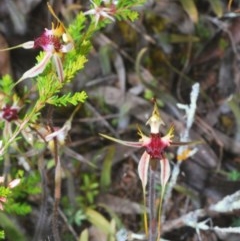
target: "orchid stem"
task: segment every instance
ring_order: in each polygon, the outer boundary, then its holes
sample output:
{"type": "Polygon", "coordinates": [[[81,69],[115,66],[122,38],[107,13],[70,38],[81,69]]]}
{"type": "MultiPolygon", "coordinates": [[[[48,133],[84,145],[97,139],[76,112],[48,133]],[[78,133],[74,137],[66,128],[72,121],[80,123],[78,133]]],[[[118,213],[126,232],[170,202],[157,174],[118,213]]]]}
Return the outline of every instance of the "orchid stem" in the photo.
{"type": "Polygon", "coordinates": [[[155,210],[156,212],[155,205],[155,196],[156,198],[155,191],[155,175],[154,177],[155,171],[150,168],[149,192],[149,227],[149,236],[148,240],[151,241],[155,241],[156,239],[156,219],[155,210]]]}

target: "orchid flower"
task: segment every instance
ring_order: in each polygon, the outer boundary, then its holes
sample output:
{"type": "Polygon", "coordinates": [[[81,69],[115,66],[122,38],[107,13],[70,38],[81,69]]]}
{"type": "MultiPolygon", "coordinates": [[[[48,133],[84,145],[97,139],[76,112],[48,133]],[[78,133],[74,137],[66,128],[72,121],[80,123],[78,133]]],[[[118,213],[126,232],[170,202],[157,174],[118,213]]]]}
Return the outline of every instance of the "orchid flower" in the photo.
{"type": "MultiPolygon", "coordinates": [[[[160,176],[161,183],[162,187],[161,196],[158,211],[158,225],[157,240],[161,239],[160,238],[161,232],[161,213],[163,200],[163,196],[165,192],[166,185],[168,182],[171,172],[169,161],[166,157],[164,153],[167,147],[175,145],[175,146],[192,144],[197,142],[173,142],[174,133],[174,129],[173,124],[169,129],[165,136],[161,137],[160,132],[160,128],[164,123],[160,116],[157,106],[156,102],[155,102],[152,114],[148,120],[146,124],[150,126],[150,136],[144,135],[138,127],[138,133],[141,138],[138,142],[124,141],[103,134],[99,134],[103,137],[121,144],[124,145],[139,148],[144,148],[145,150],[142,155],[139,162],[138,167],[138,172],[140,179],[142,183],[144,201],[144,205],[146,205],[146,187],[148,179],[148,173],[149,165],[153,172],[150,172],[151,176],[157,167],[157,162],[159,159],[161,169],[160,176]]],[[[149,229],[151,234],[155,236],[156,229],[154,216],[150,210],[151,215],[150,219],[150,225],[149,229]]],[[[148,234],[148,228],[146,212],[144,214],[144,224],[147,236],[148,234]]],[[[152,181],[149,185],[153,185],[152,181]]],[[[150,205],[155,206],[151,202],[150,205]]],[[[152,190],[150,187],[150,191],[152,190]]]]}
{"type": "MultiPolygon", "coordinates": [[[[116,7],[114,3],[113,4],[109,4],[109,6],[107,7],[102,6],[98,6],[95,2],[91,1],[93,8],[85,12],[84,15],[94,15],[95,17],[95,26],[97,26],[100,19],[105,18],[106,18],[114,22],[115,22],[115,19],[111,16],[114,15],[116,11],[116,7]]],[[[105,2],[104,0],[103,2],[105,2]]]]}
{"type": "Polygon", "coordinates": [[[6,105],[0,109],[0,118],[6,120],[8,122],[10,122],[18,119],[18,117],[19,107],[16,105],[11,105],[13,106],[7,105],[6,105]]]}
{"type": "Polygon", "coordinates": [[[19,45],[9,48],[1,50],[0,51],[9,50],[17,48],[32,49],[40,48],[44,51],[44,55],[41,61],[33,67],[24,73],[17,83],[18,83],[27,78],[35,77],[43,72],[50,60],[52,59],[54,65],[60,82],[63,82],[64,78],[63,68],[62,63],[62,59],[65,53],[71,51],[74,47],[73,41],[71,37],[68,33],[62,22],[59,19],[54,12],[51,6],[48,3],[48,8],[51,13],[58,22],[56,26],[52,23],[52,28],[50,29],[45,28],[44,32],[37,38],[33,41],[29,41],[19,45]]]}
{"type": "Polygon", "coordinates": [[[127,146],[139,148],[144,148],[145,150],[142,155],[139,162],[138,167],[138,172],[144,191],[146,187],[148,178],[148,170],[149,164],[153,171],[156,169],[157,162],[155,161],[159,160],[161,168],[161,182],[164,187],[167,183],[171,173],[170,166],[169,162],[164,153],[167,147],[172,146],[187,145],[195,143],[193,142],[173,142],[174,133],[174,129],[173,124],[169,129],[165,136],[161,137],[160,132],[160,128],[164,123],[160,116],[156,103],[155,102],[153,111],[151,116],[146,124],[150,126],[150,136],[145,136],[139,128],[138,134],[139,134],[141,138],[138,142],[125,141],[114,138],[104,134],[99,134],[103,137],[110,140],[121,144],[127,146]]]}

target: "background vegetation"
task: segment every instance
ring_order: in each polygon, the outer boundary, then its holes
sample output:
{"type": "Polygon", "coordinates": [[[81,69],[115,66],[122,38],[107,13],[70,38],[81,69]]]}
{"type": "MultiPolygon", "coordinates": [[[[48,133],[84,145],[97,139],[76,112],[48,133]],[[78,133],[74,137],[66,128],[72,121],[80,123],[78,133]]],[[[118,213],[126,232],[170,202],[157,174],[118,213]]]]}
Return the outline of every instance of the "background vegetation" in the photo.
{"type": "MultiPolygon", "coordinates": [[[[117,232],[117,241],[136,239],[144,241],[144,230],[142,217],[143,211],[142,187],[137,172],[137,167],[142,151],[110,142],[100,137],[97,133],[105,133],[114,137],[129,140],[138,140],[136,124],[147,134],[148,130],[145,124],[152,111],[151,98],[156,98],[163,119],[166,124],[162,130],[163,135],[173,122],[176,130],[175,140],[179,139],[186,126],[185,112],[177,107],[177,103],[189,104],[192,85],[197,82],[201,85],[198,99],[195,120],[190,132],[191,139],[204,141],[195,155],[182,162],[176,185],[164,210],[162,229],[162,237],[168,240],[185,241],[206,240],[210,241],[225,240],[239,240],[239,235],[236,230],[240,225],[238,200],[240,183],[240,125],[239,92],[240,88],[239,59],[239,51],[240,3],[234,0],[203,0],[199,1],[187,0],[150,0],[134,8],[139,14],[138,20],[131,22],[129,17],[113,22],[109,21],[98,31],[84,39],[80,24],[77,31],[68,29],[87,42],[80,55],[87,53],[87,64],[83,58],[73,60],[80,65],[72,72],[77,73],[73,80],[66,83],[56,96],[49,101],[44,100],[44,104],[31,119],[44,126],[48,125],[60,128],[71,119],[71,126],[65,144],[58,150],[61,157],[62,171],[61,178],[62,182],[57,224],[62,240],[99,241],[114,240],[117,232]],[[86,92],[88,97],[76,101],[75,106],[58,96],[86,92]],[[222,200],[226,210],[213,206],[222,200]],[[231,194],[230,202],[223,198],[231,194]]],[[[0,228],[5,231],[5,240],[55,240],[51,222],[54,207],[55,171],[55,162],[51,150],[43,141],[34,141],[33,145],[20,138],[15,145],[11,146],[0,163],[1,176],[8,176],[9,181],[0,187],[1,197],[8,197],[6,204],[0,199],[5,209],[0,212],[0,228]],[[21,183],[12,189],[8,187],[10,180],[21,178],[21,183]]],[[[46,1],[36,0],[9,0],[0,2],[0,10],[1,48],[17,45],[34,39],[41,34],[45,27],[51,28],[52,17],[47,8],[46,1]]],[[[42,84],[40,76],[38,80],[38,89],[43,91],[37,96],[31,80],[25,80],[15,87],[15,95],[5,96],[13,85],[12,80],[18,80],[24,72],[34,65],[38,50],[15,49],[10,52],[0,52],[0,73],[2,77],[1,86],[1,102],[9,98],[24,107],[20,109],[19,116],[25,116],[24,112],[37,98],[46,96],[46,92],[58,88],[50,78],[42,84]]],[[[89,1],[64,0],[51,2],[55,12],[67,27],[74,26],[74,19],[80,11],[86,12],[90,5],[89,1]]],[[[176,149],[168,148],[167,155],[173,167],[177,161],[176,149]]],[[[40,130],[39,125],[26,130],[23,136],[37,140],[35,129],[40,130]]],[[[10,133],[1,122],[2,136],[10,133]]],[[[161,191],[159,175],[156,175],[157,191],[161,191]]],[[[86,16],[89,22],[93,16],[86,16]]],[[[68,65],[69,77],[72,71],[68,65]]]]}

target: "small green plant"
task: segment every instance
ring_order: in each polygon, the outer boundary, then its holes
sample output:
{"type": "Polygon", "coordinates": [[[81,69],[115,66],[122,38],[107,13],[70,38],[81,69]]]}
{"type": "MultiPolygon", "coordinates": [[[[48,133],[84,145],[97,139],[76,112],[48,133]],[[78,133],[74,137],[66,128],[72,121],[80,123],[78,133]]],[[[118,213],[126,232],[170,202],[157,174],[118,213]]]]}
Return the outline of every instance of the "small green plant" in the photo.
{"type": "Polygon", "coordinates": [[[94,205],[94,201],[96,197],[99,193],[99,184],[97,180],[96,179],[95,175],[83,174],[82,178],[82,182],[80,188],[82,195],[80,195],[77,199],[77,200],[80,204],[80,206],[85,207],[91,206],[94,205]]]}
{"type": "Polygon", "coordinates": [[[237,170],[232,170],[231,172],[227,173],[227,176],[229,180],[234,181],[239,181],[240,179],[240,172],[237,170]]]}

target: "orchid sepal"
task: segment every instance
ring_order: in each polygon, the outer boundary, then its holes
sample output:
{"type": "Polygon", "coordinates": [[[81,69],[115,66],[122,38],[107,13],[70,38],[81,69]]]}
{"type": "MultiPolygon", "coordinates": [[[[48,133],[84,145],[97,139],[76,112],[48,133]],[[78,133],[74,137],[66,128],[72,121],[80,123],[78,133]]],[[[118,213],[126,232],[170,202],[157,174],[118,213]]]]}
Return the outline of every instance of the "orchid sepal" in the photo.
{"type": "Polygon", "coordinates": [[[143,146],[142,143],[143,142],[134,142],[126,141],[115,138],[112,137],[104,134],[99,133],[99,135],[105,138],[118,143],[123,145],[137,148],[141,148],[143,146]]]}
{"type": "Polygon", "coordinates": [[[53,57],[53,62],[56,69],[57,74],[59,79],[61,83],[64,81],[64,74],[62,62],[60,57],[58,56],[60,55],[54,54],[53,57]]]}

